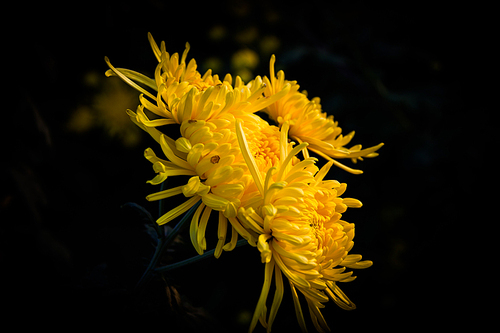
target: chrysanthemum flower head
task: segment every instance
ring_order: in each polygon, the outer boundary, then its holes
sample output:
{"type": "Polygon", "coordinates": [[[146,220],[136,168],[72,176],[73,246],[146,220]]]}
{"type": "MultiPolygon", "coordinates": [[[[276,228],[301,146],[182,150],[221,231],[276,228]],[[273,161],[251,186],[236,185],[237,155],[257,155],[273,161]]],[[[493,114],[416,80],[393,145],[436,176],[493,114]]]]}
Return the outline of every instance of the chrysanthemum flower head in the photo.
{"type": "MultiPolygon", "coordinates": [[[[250,327],[250,332],[259,320],[270,331],[283,295],[282,273],[289,279],[300,326],[306,331],[305,323],[296,290],[298,289],[305,297],[315,327],[320,331],[330,330],[319,309],[323,307],[322,303],[327,302],[330,298],[345,309],[354,308],[354,304],[342,293],[336,283],[353,281],[352,272],[345,273],[346,268],[365,268],[371,265],[371,261],[361,261],[361,256],[348,254],[353,245],[354,225],[339,219],[348,207],[360,207],[362,203],[355,199],[344,199],[340,197],[347,186],[336,181],[324,179],[333,162],[328,163],[320,170],[316,165],[316,159],[310,157],[293,163],[295,155],[308,146],[306,142],[295,146],[287,141],[288,123],[283,123],[280,135],[280,162],[269,169],[264,178],[258,178],[258,170],[251,171],[255,181],[262,183],[259,187],[260,196],[254,197],[240,207],[238,216],[245,227],[259,234],[257,246],[261,254],[262,262],[266,264],[265,273],[265,282],[250,327]],[[276,289],[268,320],[266,302],[274,270],[276,289]]],[[[251,170],[255,164],[248,147],[240,144],[248,166],[251,170]]],[[[237,131],[240,142],[245,142],[241,122],[237,120],[237,131]]]]}
{"type": "Polygon", "coordinates": [[[126,111],[134,123],[147,132],[160,144],[166,159],[159,159],[151,149],[146,150],[145,157],[153,163],[153,169],[158,175],[148,182],[155,185],[160,184],[170,176],[192,176],[184,186],[149,195],[147,200],[157,200],[180,194],[188,198],[184,203],[168,212],[158,219],[158,224],[165,224],[183,214],[201,200],[201,203],[195,213],[191,224],[193,244],[200,254],[206,248],[204,237],[204,227],[212,210],[219,212],[219,241],[215,255],[219,257],[225,226],[228,220],[233,228],[231,245],[225,248],[231,248],[239,234],[255,246],[256,239],[240,225],[236,217],[244,187],[251,188],[256,186],[251,182],[244,183],[251,175],[245,175],[247,168],[242,158],[234,129],[235,118],[246,120],[246,135],[257,138],[252,141],[252,149],[260,165],[259,169],[264,170],[276,162],[276,137],[277,127],[272,126],[254,114],[288,93],[289,85],[285,85],[282,91],[269,98],[262,96],[266,87],[261,78],[257,77],[246,85],[238,76],[233,84],[232,75],[226,75],[223,81],[209,71],[203,77],[196,69],[196,63],[193,59],[187,63],[188,43],[182,57],[175,53],[171,55],[166,52],[164,42],[159,48],[150,34],[150,44],[158,61],[154,80],[133,71],[114,67],[106,60],[110,68],[106,75],[116,75],[140,91],[140,104],[135,112],[131,110],[126,111]],[[179,138],[175,140],[158,129],[163,125],[180,124],[179,138]],[[142,87],[138,83],[157,91],[156,96],[142,87]]]}
{"type": "Polygon", "coordinates": [[[243,162],[240,151],[234,133],[226,128],[219,129],[213,122],[186,120],[181,126],[181,132],[185,135],[174,141],[164,134],[160,134],[160,144],[166,159],[160,159],[151,149],[147,149],[145,153],[146,158],[152,162],[157,175],[149,183],[158,184],[166,180],[170,176],[190,176],[184,185],[158,192],[148,196],[147,200],[158,200],[167,198],[177,195],[182,195],[187,198],[185,202],[169,211],[159,218],[157,223],[161,225],[169,222],[186,212],[197,203],[201,202],[191,221],[191,239],[196,250],[201,254],[206,248],[206,242],[204,238],[205,230],[211,212],[216,211],[219,215],[219,240],[217,246],[216,256],[218,257],[223,249],[228,221],[231,223],[233,230],[231,243],[224,248],[228,250],[234,248],[238,233],[248,239],[250,243],[255,243],[251,235],[243,229],[235,218],[240,204],[240,199],[244,190],[246,166],[243,162]]]}
{"type": "Polygon", "coordinates": [[[353,169],[337,161],[337,159],[349,158],[355,163],[365,157],[368,158],[379,156],[376,152],[384,144],[380,144],[363,150],[361,145],[356,145],[350,148],[344,147],[350,142],[354,135],[354,131],[345,136],[341,134],[342,130],[332,116],[328,116],[322,109],[319,98],[309,99],[306,93],[299,91],[300,86],[294,81],[286,81],[284,71],[279,71],[276,75],[274,70],[275,60],[274,54],[270,61],[270,78],[264,77],[264,81],[266,84],[265,96],[273,96],[276,92],[281,91],[285,85],[291,85],[287,95],[268,106],[265,110],[273,120],[274,120],[281,126],[284,122],[288,123],[290,127],[289,134],[291,138],[300,142],[307,142],[309,145],[305,151],[307,157],[307,151],[309,150],[331,161],[337,166],[349,172],[357,174],[362,173],[362,170],[353,169]]]}
{"type": "Polygon", "coordinates": [[[252,113],[263,109],[287,94],[290,86],[286,84],[272,96],[268,97],[262,96],[266,86],[260,76],[245,85],[238,75],[233,83],[233,77],[228,73],[222,81],[217,74],[213,75],[210,69],[202,76],[197,70],[196,60],[192,59],[186,64],[190,45],[186,42],[186,48],[180,58],[178,52],[170,55],[166,50],[164,41],[159,48],[150,33],[148,36],[154,53],[159,63],[155,69],[154,79],[149,78],[142,74],[129,70],[112,66],[108,58],[105,59],[110,69],[106,72],[106,76],[117,75],[127,83],[141,92],[140,98],[141,104],[138,108],[137,112],[143,120],[143,124],[148,127],[157,127],[175,123],[180,124],[185,120],[208,120],[226,116],[231,113],[252,113]],[[143,86],[147,87],[155,91],[155,94],[147,90],[143,86]]]}
{"type": "Polygon", "coordinates": [[[354,133],[343,136],[337,122],[322,112],[319,98],[309,100],[294,81],[285,81],[283,72],[274,73],[274,55],[270,63],[271,78],[258,76],[246,84],[237,76],[235,80],[228,74],[222,80],[210,71],[201,76],[194,60],[187,61],[189,43],[182,55],[167,53],[164,41],[158,46],[150,34],[149,39],[158,64],[153,79],[131,70],[113,67],[106,57],[110,69],[106,75],[116,75],[141,92],[139,98],[140,104],[135,111],[127,110],[130,119],[159,143],[164,157],[158,156],[152,148],[146,149],[145,156],[151,163],[156,176],[148,182],[154,185],[162,184],[169,177],[184,177],[184,184],[148,195],[147,200],[158,200],[181,196],[185,198],[182,203],[158,218],[157,223],[163,225],[194,209],[189,231],[192,244],[200,255],[208,248],[205,232],[211,216],[218,216],[218,239],[214,253],[217,258],[222,252],[234,249],[239,235],[258,250],[265,267],[265,280],[250,326],[252,332],[258,321],[270,331],[280,306],[284,291],[283,275],[288,279],[300,328],[307,330],[298,295],[305,299],[315,328],[319,331],[329,331],[328,326],[319,309],[330,299],[344,309],[354,309],[354,305],[338,286],[337,282],[348,282],[354,279],[348,268],[365,268],[371,266],[371,261],[362,261],[360,255],[349,254],[353,246],[354,225],[340,219],[348,207],[362,207],[358,199],[342,198],[347,185],[325,177],[333,164],[350,172],[361,173],[338,162],[339,158],[349,158],[354,162],[365,157],[374,157],[382,144],[364,150],[360,145],[346,148],[354,133]],[[276,289],[269,313],[266,304],[274,274],[276,289]],[[278,125],[270,125],[255,112],[265,110],[278,125]],[[317,167],[317,159],[309,156],[309,150],[328,160],[322,168],[317,167]],[[163,127],[175,124],[171,128],[178,132],[164,131],[163,127]],[[227,230],[231,229],[231,240],[226,242],[227,230]]]}

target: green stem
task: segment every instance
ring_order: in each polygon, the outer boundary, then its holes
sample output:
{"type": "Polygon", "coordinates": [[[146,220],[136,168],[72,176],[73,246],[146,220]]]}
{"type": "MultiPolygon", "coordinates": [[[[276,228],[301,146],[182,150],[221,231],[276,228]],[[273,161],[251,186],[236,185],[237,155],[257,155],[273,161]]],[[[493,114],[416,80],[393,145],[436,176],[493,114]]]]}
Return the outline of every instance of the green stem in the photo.
{"type": "Polygon", "coordinates": [[[176,225],[167,236],[164,242],[164,247],[168,246],[173,241],[177,234],[181,229],[186,222],[194,213],[198,207],[201,203],[201,200],[194,204],[194,206],[189,209],[180,221],[176,225]]]}
{"type": "MultiPolygon", "coordinates": [[[[184,260],[179,262],[160,267],[159,267],[153,270],[156,272],[165,272],[170,271],[183,266],[199,261],[211,256],[213,256],[215,249],[212,249],[200,255],[190,258],[184,260]]],[[[243,239],[240,239],[242,240],[237,241],[236,246],[237,247],[244,246],[242,245],[248,244],[247,240],[243,239]]]]}
{"type": "MultiPolygon", "coordinates": [[[[158,239],[166,238],[165,237],[165,226],[161,226],[155,223],[158,239]]],[[[160,199],[158,203],[159,213],[159,217],[163,216],[165,213],[165,199],[160,199]]],[[[161,183],[160,191],[162,191],[164,190],[166,185],[166,181],[165,181],[161,183]]]]}
{"type": "Polygon", "coordinates": [[[182,227],[191,216],[197,208],[201,202],[200,200],[190,209],[170,232],[167,237],[163,235],[158,234],[158,243],[153,256],[147,268],[141,277],[139,281],[136,286],[136,289],[140,287],[148,281],[152,276],[152,274],[155,270],[155,268],[165,249],[173,240],[182,227]]]}

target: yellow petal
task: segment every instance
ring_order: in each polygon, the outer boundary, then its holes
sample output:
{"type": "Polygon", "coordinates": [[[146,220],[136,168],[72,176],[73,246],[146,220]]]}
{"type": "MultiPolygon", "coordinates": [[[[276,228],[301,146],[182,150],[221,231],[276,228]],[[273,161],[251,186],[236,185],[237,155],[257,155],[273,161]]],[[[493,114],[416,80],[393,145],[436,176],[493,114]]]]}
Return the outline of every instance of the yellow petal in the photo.
{"type": "Polygon", "coordinates": [[[160,173],[152,179],[145,182],[148,183],[149,183],[153,185],[157,185],[161,183],[167,179],[168,177],[169,176],[165,173],[160,173]]]}
{"type": "Polygon", "coordinates": [[[264,233],[259,235],[257,245],[258,250],[262,253],[261,254],[262,263],[269,263],[272,258],[272,252],[271,252],[268,240],[272,237],[270,234],[264,234],[264,233]]]}
{"type": "Polygon", "coordinates": [[[146,199],[149,201],[154,201],[163,199],[168,198],[175,195],[181,194],[183,186],[179,186],[177,187],[171,188],[166,190],[154,193],[147,196],[146,199]]]}
{"type": "Polygon", "coordinates": [[[239,221],[235,218],[228,218],[229,221],[233,227],[244,239],[246,239],[251,246],[256,247],[257,243],[257,242],[254,236],[241,225],[239,221]]]}
{"type": "Polygon", "coordinates": [[[302,277],[290,271],[288,267],[284,264],[279,255],[272,256],[281,270],[285,275],[291,281],[296,285],[303,288],[310,288],[310,285],[308,281],[302,277]]]}
{"type": "Polygon", "coordinates": [[[156,101],[156,97],[146,90],[138,85],[126,76],[123,72],[123,70],[121,71],[113,66],[111,64],[108,57],[105,57],[105,61],[110,68],[111,72],[107,71],[106,74],[108,76],[112,75],[112,73],[113,73],[121,78],[124,82],[128,84],[135,89],[141,92],[156,101]]]}
{"type": "Polygon", "coordinates": [[[308,264],[310,260],[306,257],[298,254],[291,251],[288,251],[284,249],[279,245],[279,241],[273,241],[272,243],[272,247],[276,252],[282,256],[287,257],[298,262],[299,263],[308,264]]]}
{"type": "Polygon", "coordinates": [[[243,185],[239,183],[234,183],[236,184],[223,184],[215,186],[211,188],[212,193],[219,196],[229,198],[235,198],[239,196],[242,192],[244,190],[244,186],[243,185]]]}
{"type": "Polygon", "coordinates": [[[238,237],[238,233],[237,230],[233,227],[231,227],[231,231],[232,233],[230,242],[224,245],[223,250],[226,251],[232,251],[236,246],[237,241],[238,237]]]}
{"type": "Polygon", "coordinates": [[[271,286],[272,276],[275,264],[273,260],[269,261],[271,262],[266,263],[265,268],[265,272],[264,281],[261,293],[253,316],[249,328],[249,332],[253,332],[261,314],[266,311],[266,302],[270,287],[271,286]]]}
{"type": "Polygon", "coordinates": [[[255,161],[250,151],[242,126],[242,119],[236,119],[235,125],[237,137],[241,152],[252,176],[257,187],[262,196],[264,195],[263,182],[262,177],[255,161]]]}
{"type": "Polygon", "coordinates": [[[289,283],[291,288],[295,311],[297,319],[302,331],[303,332],[308,333],[304,318],[299,299],[295,288],[292,282],[290,280],[289,283]]]}
{"type": "Polygon", "coordinates": [[[159,218],[156,222],[160,225],[166,224],[179,216],[183,214],[187,211],[193,206],[200,200],[200,196],[193,196],[182,204],[171,210],[159,218]]]}
{"type": "Polygon", "coordinates": [[[318,304],[322,304],[317,302],[315,303],[310,300],[306,298],[309,308],[312,320],[315,327],[318,332],[329,332],[331,331],[326,322],[321,312],[318,307],[318,304]]]}
{"type": "Polygon", "coordinates": [[[181,137],[175,141],[176,148],[180,151],[185,153],[189,153],[192,147],[192,145],[190,141],[184,137],[181,137]]]}
{"type": "Polygon", "coordinates": [[[196,210],[191,220],[190,229],[190,236],[191,242],[193,246],[199,255],[203,254],[203,251],[200,246],[197,237],[198,237],[199,221],[199,220],[201,213],[206,206],[202,203],[196,210]]]}
{"type": "Polygon", "coordinates": [[[161,59],[161,52],[153,38],[152,34],[149,31],[148,34],[148,39],[150,43],[154,53],[158,61],[162,60],[161,59]]]}
{"type": "Polygon", "coordinates": [[[205,234],[206,229],[210,215],[210,214],[212,210],[210,207],[206,207],[201,217],[198,230],[196,239],[199,247],[202,251],[207,249],[205,234]]]}
{"type": "Polygon", "coordinates": [[[357,307],[356,306],[343,292],[336,284],[336,283],[331,281],[327,281],[328,288],[325,290],[330,298],[340,307],[345,310],[353,310],[357,307]]]}
{"type": "MultiPolygon", "coordinates": [[[[175,155],[167,140],[168,137],[164,135],[161,135],[160,139],[161,147],[163,151],[169,160],[178,166],[185,169],[192,170],[192,167],[184,160],[175,155]]],[[[170,143],[175,146],[175,142],[170,143]]]]}
{"type": "Polygon", "coordinates": [[[288,153],[288,154],[282,163],[278,172],[276,178],[277,181],[281,180],[283,175],[288,173],[287,171],[290,169],[291,165],[292,158],[302,150],[308,146],[308,143],[304,142],[291,149],[293,150],[288,153]]]}
{"type": "Polygon", "coordinates": [[[276,318],[277,312],[279,308],[282,301],[284,291],[282,274],[280,270],[279,269],[275,269],[275,284],[276,288],[270,312],[267,330],[268,333],[271,331],[271,328],[275,318],[276,318]]]}
{"type": "Polygon", "coordinates": [[[218,222],[218,240],[214,253],[215,258],[219,258],[222,253],[225,243],[227,232],[227,218],[221,213],[223,212],[219,212],[218,217],[219,217],[218,222]]]}

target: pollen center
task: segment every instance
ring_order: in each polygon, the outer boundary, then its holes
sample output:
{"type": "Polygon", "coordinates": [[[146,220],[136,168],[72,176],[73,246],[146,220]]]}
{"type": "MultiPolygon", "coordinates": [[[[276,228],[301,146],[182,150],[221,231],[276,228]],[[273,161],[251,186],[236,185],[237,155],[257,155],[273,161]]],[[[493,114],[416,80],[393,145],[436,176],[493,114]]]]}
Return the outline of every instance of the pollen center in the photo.
{"type": "Polygon", "coordinates": [[[249,141],[250,150],[260,170],[265,170],[269,168],[278,164],[280,156],[280,147],[279,132],[271,131],[261,131],[252,133],[254,137],[249,141]]]}

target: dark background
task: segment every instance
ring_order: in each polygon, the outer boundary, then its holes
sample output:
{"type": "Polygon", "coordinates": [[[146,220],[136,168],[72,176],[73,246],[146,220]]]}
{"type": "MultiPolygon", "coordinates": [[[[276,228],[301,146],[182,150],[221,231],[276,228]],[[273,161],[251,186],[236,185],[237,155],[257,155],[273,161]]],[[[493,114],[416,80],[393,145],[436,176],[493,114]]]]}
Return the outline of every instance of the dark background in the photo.
{"type": "MultiPolygon", "coordinates": [[[[195,58],[203,74],[206,59],[217,58],[225,65],[218,73],[222,76],[231,71],[230,56],[244,47],[254,50],[261,56],[253,75],[268,75],[269,55],[259,49],[259,41],[270,35],[280,41],[275,50],[278,69],[284,69],[287,79],[295,80],[313,96],[321,96],[323,108],[337,119],[345,134],[356,131],[352,144],[374,145],[385,142],[379,157],[357,164],[366,173],[354,176],[340,170],[331,171],[330,176],[349,185],[346,195],[360,199],[365,207],[346,211],[344,219],[357,225],[353,252],[375,262],[371,269],[355,271],[358,280],[340,286],[359,308],[347,313],[329,302],[323,312],[332,330],[383,329],[387,331],[405,331],[409,328],[449,329],[467,319],[477,320],[473,310],[481,307],[481,301],[469,302],[467,297],[475,294],[482,277],[477,272],[485,227],[482,212],[491,202],[480,189],[484,186],[477,176],[494,173],[484,166],[493,143],[486,128],[493,120],[485,105],[490,67],[487,61],[490,22],[485,14],[489,9],[451,7],[428,1],[393,5],[364,1],[312,1],[293,5],[259,1],[220,1],[204,5],[147,0],[139,2],[127,1],[82,2],[69,5],[36,4],[28,7],[15,6],[4,32],[4,99],[2,122],[2,151],[1,196],[0,261],[3,272],[3,297],[10,310],[2,314],[22,326],[35,323],[41,327],[106,327],[128,327],[135,322],[169,331],[246,331],[246,318],[252,314],[263,282],[263,267],[256,249],[245,247],[173,272],[167,278],[170,295],[182,294],[181,306],[170,307],[164,281],[151,284],[139,296],[132,291],[153,249],[142,215],[121,205],[133,201],[158,218],[158,204],[145,201],[145,196],[159,189],[144,182],[155,177],[149,162],[142,157],[144,148],[158,149],[147,135],[138,136],[132,144],[124,144],[123,136],[109,130],[109,120],[76,132],[68,125],[77,109],[94,105],[96,97],[113,93],[105,88],[111,78],[89,84],[88,73],[105,74],[104,55],[115,65],[152,75],[157,64],[146,37],[150,31],[158,42],[165,40],[169,53],[182,52],[187,41],[192,45],[187,59],[195,58]],[[219,27],[219,38],[213,38],[214,27],[219,27]]],[[[275,332],[293,332],[298,329],[288,288],[273,328],[275,332]]],[[[124,111],[115,121],[126,119],[124,111]]]]}

